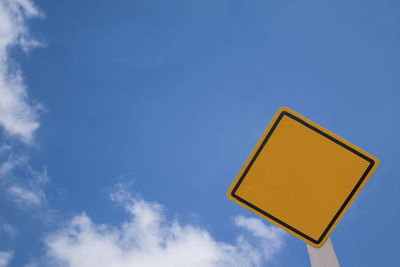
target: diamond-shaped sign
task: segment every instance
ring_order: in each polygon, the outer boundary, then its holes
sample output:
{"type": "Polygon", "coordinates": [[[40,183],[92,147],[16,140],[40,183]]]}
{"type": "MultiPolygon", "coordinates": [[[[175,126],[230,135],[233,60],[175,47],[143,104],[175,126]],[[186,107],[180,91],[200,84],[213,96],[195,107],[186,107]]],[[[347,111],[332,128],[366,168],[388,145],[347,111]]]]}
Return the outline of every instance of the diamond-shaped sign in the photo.
{"type": "Polygon", "coordinates": [[[352,144],[287,108],[281,108],[275,116],[231,186],[228,192],[228,197],[232,200],[315,247],[322,246],[343,215],[377,167],[380,163],[376,158],[352,144]]]}

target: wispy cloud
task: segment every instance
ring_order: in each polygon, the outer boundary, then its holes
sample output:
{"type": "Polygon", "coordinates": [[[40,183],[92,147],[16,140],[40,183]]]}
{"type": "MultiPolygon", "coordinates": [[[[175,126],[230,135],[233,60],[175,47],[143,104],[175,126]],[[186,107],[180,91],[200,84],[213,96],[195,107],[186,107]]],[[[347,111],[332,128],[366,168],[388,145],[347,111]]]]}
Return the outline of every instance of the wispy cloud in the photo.
{"type": "Polygon", "coordinates": [[[37,206],[41,204],[45,201],[45,195],[43,189],[48,180],[47,169],[44,167],[42,171],[36,171],[30,164],[28,155],[15,155],[12,150],[8,150],[1,155],[7,159],[0,164],[0,178],[1,184],[7,188],[7,192],[13,201],[21,205],[33,206],[37,206]]]}
{"type": "Polygon", "coordinates": [[[245,229],[251,233],[256,239],[260,250],[262,250],[262,255],[266,261],[271,259],[281,249],[283,245],[283,241],[282,236],[283,232],[280,228],[274,227],[267,227],[260,219],[256,218],[249,218],[242,216],[238,216],[234,219],[236,225],[245,229]]]}
{"type": "Polygon", "coordinates": [[[14,136],[26,143],[33,142],[34,133],[40,124],[37,118],[37,112],[40,106],[29,101],[26,88],[21,72],[16,64],[12,64],[12,60],[9,55],[9,49],[14,46],[20,46],[25,52],[41,44],[30,37],[26,24],[26,19],[34,17],[40,16],[40,13],[30,0],[2,0],[0,3],[0,124],[3,128],[6,135],[14,136]]]}
{"type": "MultiPolygon", "coordinates": [[[[42,16],[31,0],[0,0],[0,127],[3,135],[11,144],[0,144],[0,184],[14,201],[22,205],[36,206],[42,203],[44,199],[43,186],[47,180],[47,174],[46,170],[42,173],[35,171],[29,163],[29,157],[24,153],[17,153],[17,146],[12,144],[18,144],[21,142],[15,142],[11,139],[22,141],[22,144],[29,145],[34,143],[34,135],[40,124],[38,120],[38,112],[41,108],[40,104],[34,102],[28,96],[27,87],[24,82],[22,73],[18,65],[11,57],[10,51],[14,48],[19,48],[26,52],[35,47],[43,45],[32,38],[31,37],[26,23],[28,19],[42,16]]],[[[10,251],[0,251],[0,267],[7,266],[12,259],[14,253],[10,251]]],[[[17,232],[16,227],[3,222],[0,226],[1,230],[5,232],[9,238],[14,239],[17,232]]]]}
{"type": "Polygon", "coordinates": [[[11,151],[12,147],[10,145],[6,144],[0,144],[0,155],[1,155],[7,152],[11,151]]]}
{"type": "MultiPolygon", "coordinates": [[[[0,223],[0,230],[1,230],[5,233],[12,239],[14,239],[16,237],[17,233],[17,231],[15,227],[10,224],[6,223],[0,223]]],[[[0,235],[1,237],[1,233],[0,235]]]]}
{"type": "Polygon", "coordinates": [[[22,166],[26,164],[28,159],[26,156],[20,155],[17,156],[13,153],[9,153],[8,156],[7,160],[3,161],[0,165],[0,179],[5,179],[9,177],[13,174],[12,173],[18,166],[22,166]]]}
{"type": "Polygon", "coordinates": [[[10,187],[7,191],[12,197],[15,202],[20,203],[27,205],[39,205],[41,202],[41,196],[36,192],[24,188],[16,185],[10,187]]]}
{"type": "Polygon", "coordinates": [[[8,266],[8,265],[11,260],[13,256],[13,253],[9,251],[0,251],[0,267],[4,267],[8,266]]]}
{"type": "Polygon", "coordinates": [[[189,224],[183,224],[176,220],[168,221],[165,217],[164,207],[157,203],[146,201],[139,197],[131,195],[125,191],[119,190],[111,195],[111,198],[123,205],[130,216],[129,220],[125,222],[119,227],[95,224],[87,214],[83,213],[75,217],[64,227],[46,237],[45,242],[48,248],[47,257],[47,263],[52,266],[89,267],[113,266],[118,267],[130,266],[151,267],[199,267],[228,266],[233,267],[260,266],[274,257],[282,249],[284,235],[283,231],[273,226],[267,226],[260,220],[255,218],[237,217],[234,221],[237,226],[242,229],[242,233],[237,238],[236,242],[232,244],[215,240],[209,232],[200,227],[189,224]]]}
{"type": "MultiPolygon", "coordinates": [[[[19,47],[26,52],[33,48],[42,45],[30,36],[26,22],[30,18],[43,16],[40,12],[30,0],[4,0],[0,2],[0,125],[3,128],[5,136],[11,136],[16,138],[26,144],[31,144],[34,140],[34,133],[40,125],[37,112],[40,108],[40,104],[35,104],[29,99],[26,86],[21,72],[17,65],[10,56],[10,49],[14,47],[19,47]]],[[[0,155],[3,160],[6,154],[6,159],[0,163],[0,178],[1,184],[8,187],[7,191],[14,200],[20,204],[25,203],[29,205],[37,205],[41,203],[44,198],[42,187],[45,183],[43,175],[33,170],[29,163],[29,157],[24,154],[16,154],[15,147],[8,144],[0,144],[0,155]],[[34,178],[29,180],[16,179],[12,174],[17,170],[21,170],[29,176],[23,178],[34,178]]]]}

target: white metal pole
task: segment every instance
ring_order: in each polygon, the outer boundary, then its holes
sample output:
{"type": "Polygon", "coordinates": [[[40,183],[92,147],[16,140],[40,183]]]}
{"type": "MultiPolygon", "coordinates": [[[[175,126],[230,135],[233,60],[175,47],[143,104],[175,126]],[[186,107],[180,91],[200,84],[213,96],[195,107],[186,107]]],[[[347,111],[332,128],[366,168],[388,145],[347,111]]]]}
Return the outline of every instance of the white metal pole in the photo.
{"type": "Polygon", "coordinates": [[[319,248],[315,248],[307,244],[307,248],[311,263],[311,267],[340,267],[338,260],[331,241],[330,236],[325,243],[324,244],[324,245],[319,248]]]}

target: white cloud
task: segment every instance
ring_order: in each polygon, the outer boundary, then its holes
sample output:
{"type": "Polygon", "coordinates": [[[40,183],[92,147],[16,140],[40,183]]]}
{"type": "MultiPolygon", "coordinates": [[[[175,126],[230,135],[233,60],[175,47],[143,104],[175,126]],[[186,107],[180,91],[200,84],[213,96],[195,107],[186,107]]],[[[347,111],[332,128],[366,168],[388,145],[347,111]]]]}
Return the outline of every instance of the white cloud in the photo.
{"type": "MultiPolygon", "coordinates": [[[[42,16],[31,0],[0,0],[0,125],[3,128],[5,135],[16,137],[25,143],[29,144],[33,142],[34,133],[39,126],[37,115],[40,104],[33,105],[28,97],[26,87],[20,70],[10,56],[10,48],[18,46],[26,52],[34,47],[42,45],[30,37],[26,22],[30,18],[42,16]]],[[[8,188],[7,192],[19,203],[25,203],[29,205],[37,205],[41,203],[43,199],[43,194],[42,185],[46,182],[42,179],[42,175],[32,169],[28,162],[28,157],[24,155],[15,155],[14,151],[14,147],[7,144],[0,144],[0,157],[8,154],[8,158],[4,161],[0,163],[0,178],[1,184],[9,186],[17,180],[13,176],[13,172],[18,169],[21,170],[33,179],[25,182],[23,186],[15,184],[8,188]]]]}
{"type": "Polygon", "coordinates": [[[16,185],[12,185],[7,191],[13,198],[14,201],[18,203],[22,203],[29,206],[34,205],[39,205],[41,202],[41,197],[39,193],[37,192],[32,191],[16,185]]]}
{"type": "Polygon", "coordinates": [[[32,167],[29,163],[29,157],[25,155],[14,155],[12,149],[4,149],[5,158],[7,158],[4,162],[0,163],[0,180],[2,184],[8,187],[7,192],[11,197],[13,201],[18,202],[16,203],[31,206],[36,206],[42,204],[45,199],[45,195],[43,189],[48,180],[47,171],[46,167],[41,172],[34,169],[32,167]],[[7,151],[9,155],[5,154],[7,151]],[[18,175],[14,174],[18,173],[18,175]]]}
{"type": "Polygon", "coordinates": [[[26,88],[20,70],[12,64],[9,55],[9,49],[13,46],[19,46],[26,51],[41,44],[32,39],[29,34],[26,24],[26,19],[41,15],[30,0],[2,0],[0,3],[0,124],[4,129],[6,134],[10,136],[15,136],[26,143],[32,143],[34,132],[40,125],[37,119],[37,112],[40,106],[31,104],[28,98],[26,88]]]}
{"type": "Polygon", "coordinates": [[[26,156],[21,156],[23,155],[16,156],[12,153],[11,152],[8,156],[8,159],[0,164],[0,179],[3,179],[9,177],[12,173],[15,168],[19,166],[22,166],[26,164],[28,159],[26,156]]]}
{"type": "Polygon", "coordinates": [[[188,224],[183,224],[175,220],[171,221],[166,220],[164,209],[160,204],[146,201],[138,197],[133,197],[122,190],[110,196],[117,201],[121,201],[131,218],[119,227],[95,224],[85,213],[75,217],[64,227],[46,237],[45,242],[47,246],[47,263],[52,266],[89,267],[100,267],[104,266],[123,267],[127,266],[134,267],[202,267],[225,266],[234,267],[259,266],[268,261],[279,252],[283,245],[284,232],[274,226],[267,226],[260,220],[255,218],[237,217],[234,221],[236,226],[240,227],[242,233],[237,238],[236,242],[232,244],[215,240],[208,231],[200,227],[188,224]]]}
{"type": "Polygon", "coordinates": [[[6,233],[10,238],[14,239],[16,237],[17,233],[17,229],[13,226],[7,223],[0,223],[0,229],[6,233]]]}
{"type": "MultiPolygon", "coordinates": [[[[30,37],[26,22],[28,19],[42,15],[30,0],[0,0],[0,126],[5,136],[15,137],[26,144],[31,144],[34,140],[34,134],[39,125],[37,112],[41,108],[39,104],[35,104],[29,99],[26,86],[20,69],[10,56],[10,50],[14,47],[20,47],[25,53],[33,48],[42,45],[30,37]]],[[[15,147],[7,144],[0,144],[0,156],[2,161],[0,164],[0,182],[1,186],[8,187],[7,192],[17,202],[21,204],[32,205],[37,205],[43,202],[44,196],[42,188],[47,179],[46,172],[41,173],[35,172],[28,163],[29,156],[21,155],[15,155],[15,147]],[[16,172],[27,175],[29,177],[14,177],[16,172]],[[27,181],[23,178],[34,178],[27,181]],[[43,178],[45,173],[46,179],[43,178]],[[23,186],[20,185],[22,181],[23,186]]],[[[4,267],[8,265],[13,256],[13,252],[7,251],[0,251],[0,267],[4,267]]],[[[11,224],[2,223],[0,227],[10,238],[14,239],[17,231],[11,224]]]]}
{"type": "MultiPolygon", "coordinates": [[[[35,105],[29,100],[27,92],[20,69],[10,56],[10,49],[13,47],[19,47],[26,52],[33,48],[41,45],[40,43],[31,38],[26,23],[27,20],[34,17],[42,16],[31,0],[0,0],[0,123],[6,136],[13,136],[28,144],[32,144],[35,131],[40,126],[37,114],[40,105],[35,105]]],[[[47,180],[47,174],[44,175],[32,169],[28,162],[29,158],[25,155],[15,155],[14,151],[15,147],[7,144],[0,144],[0,157],[6,155],[6,160],[0,163],[0,177],[1,185],[5,185],[9,187],[7,191],[13,198],[16,202],[31,205],[37,205],[43,202],[44,196],[42,188],[47,180]],[[20,174],[26,174],[31,179],[17,179],[13,176],[14,172],[19,170],[23,170],[20,174]],[[20,180],[18,184],[15,180],[20,180]]]]}
{"type": "Polygon", "coordinates": [[[7,152],[11,151],[12,147],[10,145],[6,144],[1,144],[0,147],[0,155],[1,155],[7,152]]]}
{"type": "Polygon", "coordinates": [[[236,225],[242,227],[252,233],[257,240],[259,245],[260,249],[262,249],[265,260],[271,259],[281,248],[283,244],[283,241],[281,237],[283,232],[280,228],[274,227],[267,227],[260,219],[256,218],[247,218],[243,216],[236,216],[235,221],[236,225]]]}
{"type": "Polygon", "coordinates": [[[0,251],[0,267],[6,267],[11,260],[13,256],[13,253],[9,251],[0,251]]]}

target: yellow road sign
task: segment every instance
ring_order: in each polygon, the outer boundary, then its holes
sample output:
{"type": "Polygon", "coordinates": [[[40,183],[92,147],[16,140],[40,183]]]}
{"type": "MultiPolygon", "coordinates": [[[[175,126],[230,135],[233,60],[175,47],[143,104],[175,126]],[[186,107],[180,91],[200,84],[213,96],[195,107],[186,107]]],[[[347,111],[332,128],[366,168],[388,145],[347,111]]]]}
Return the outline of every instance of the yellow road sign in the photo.
{"type": "Polygon", "coordinates": [[[287,108],[281,108],[277,113],[259,141],[228,191],[228,197],[232,200],[315,247],[321,247],[346,211],[379,164],[378,159],[345,140],[287,108]]]}

